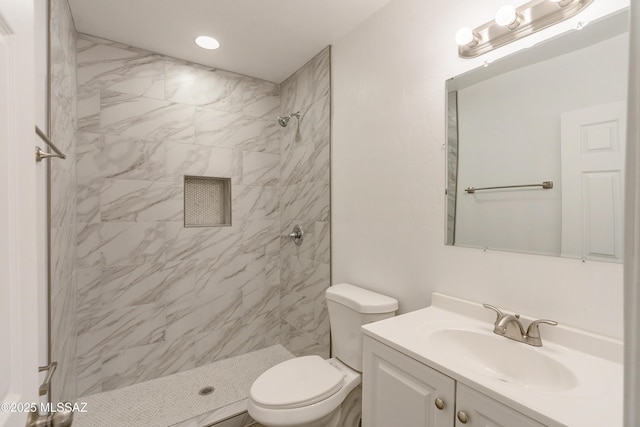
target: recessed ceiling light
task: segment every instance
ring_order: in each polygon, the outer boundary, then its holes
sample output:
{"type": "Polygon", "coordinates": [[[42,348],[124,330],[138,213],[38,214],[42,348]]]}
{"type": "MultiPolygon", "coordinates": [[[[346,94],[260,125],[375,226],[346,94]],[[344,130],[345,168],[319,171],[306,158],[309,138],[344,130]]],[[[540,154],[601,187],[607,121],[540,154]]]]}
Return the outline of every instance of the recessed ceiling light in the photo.
{"type": "Polygon", "coordinates": [[[220,43],[214,38],[207,36],[199,36],[195,39],[195,43],[200,47],[204,49],[213,50],[217,49],[220,47],[220,43]]]}

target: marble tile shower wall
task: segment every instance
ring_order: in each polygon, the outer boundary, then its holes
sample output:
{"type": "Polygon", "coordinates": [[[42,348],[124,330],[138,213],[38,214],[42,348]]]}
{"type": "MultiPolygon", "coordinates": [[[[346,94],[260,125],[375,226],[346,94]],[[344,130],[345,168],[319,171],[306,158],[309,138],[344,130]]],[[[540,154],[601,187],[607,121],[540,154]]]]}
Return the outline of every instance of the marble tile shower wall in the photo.
{"type": "Polygon", "coordinates": [[[318,354],[324,357],[329,357],[330,331],[328,313],[324,293],[330,284],[330,50],[329,46],[281,84],[281,113],[287,114],[300,110],[301,120],[292,119],[284,130],[281,145],[280,171],[281,191],[280,200],[282,241],[281,246],[281,298],[280,303],[281,325],[281,343],[296,355],[318,354]],[[300,224],[305,231],[304,243],[298,247],[287,237],[295,224],[300,224]]]}
{"type": "Polygon", "coordinates": [[[78,94],[77,188],[78,296],[77,319],[78,393],[84,395],[104,391],[159,377],[278,343],[280,338],[280,211],[279,192],[281,131],[275,120],[280,108],[280,88],[277,84],[188,63],[85,35],[79,35],[77,46],[78,94]],[[183,175],[232,178],[232,227],[187,228],[183,226],[183,175]]]}
{"type": "Polygon", "coordinates": [[[51,119],[49,133],[51,138],[67,156],[67,160],[57,159],[48,160],[50,167],[51,239],[51,277],[50,281],[51,299],[51,328],[55,333],[51,339],[51,361],[58,361],[58,367],[52,379],[51,396],[53,402],[76,400],[76,367],[75,363],[76,341],[76,321],[75,317],[77,288],[76,279],[77,268],[76,255],[76,165],[75,161],[76,105],[76,33],[67,0],[51,0],[51,18],[50,34],[51,66],[50,99],[51,119]]]}

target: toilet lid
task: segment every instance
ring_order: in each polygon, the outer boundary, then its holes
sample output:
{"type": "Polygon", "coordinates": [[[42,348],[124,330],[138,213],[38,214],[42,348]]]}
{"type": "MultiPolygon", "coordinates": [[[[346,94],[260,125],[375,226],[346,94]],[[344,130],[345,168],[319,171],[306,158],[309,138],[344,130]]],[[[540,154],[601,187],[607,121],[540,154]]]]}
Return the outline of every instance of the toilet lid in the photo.
{"type": "Polygon", "coordinates": [[[250,391],[250,396],[252,400],[262,406],[282,409],[291,408],[296,408],[313,404],[323,400],[334,394],[342,388],[344,374],[319,356],[305,356],[288,360],[272,367],[263,373],[253,384],[250,391]]]}

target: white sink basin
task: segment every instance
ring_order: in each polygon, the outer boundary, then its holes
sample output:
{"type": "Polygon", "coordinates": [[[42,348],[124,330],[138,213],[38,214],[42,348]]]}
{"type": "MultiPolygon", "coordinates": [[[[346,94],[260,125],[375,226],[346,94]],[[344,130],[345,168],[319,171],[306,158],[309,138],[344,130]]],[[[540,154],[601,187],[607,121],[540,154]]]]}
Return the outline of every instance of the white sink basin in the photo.
{"type": "Polygon", "coordinates": [[[542,349],[508,339],[488,331],[487,333],[461,329],[439,329],[426,334],[427,344],[436,348],[445,349],[450,357],[458,359],[463,365],[495,380],[534,391],[560,392],[574,388],[577,384],[577,378],[567,367],[544,354],[542,349]]]}

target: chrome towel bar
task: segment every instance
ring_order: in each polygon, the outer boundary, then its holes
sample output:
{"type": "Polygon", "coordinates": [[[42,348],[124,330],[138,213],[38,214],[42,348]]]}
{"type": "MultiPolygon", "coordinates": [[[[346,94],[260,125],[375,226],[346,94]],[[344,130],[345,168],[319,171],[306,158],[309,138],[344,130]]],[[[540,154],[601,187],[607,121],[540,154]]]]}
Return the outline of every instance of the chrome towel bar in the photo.
{"type": "Polygon", "coordinates": [[[36,161],[39,162],[47,158],[55,157],[63,159],[66,159],[66,155],[61,152],[57,147],[46,135],[38,126],[35,126],[35,130],[37,135],[49,146],[54,153],[50,153],[43,150],[38,146],[36,146],[36,161]]]}
{"type": "Polygon", "coordinates": [[[464,190],[470,194],[482,190],[505,189],[514,188],[537,187],[542,187],[542,189],[553,189],[553,181],[545,181],[540,184],[513,185],[507,186],[486,187],[480,188],[469,187],[464,190]]]}

